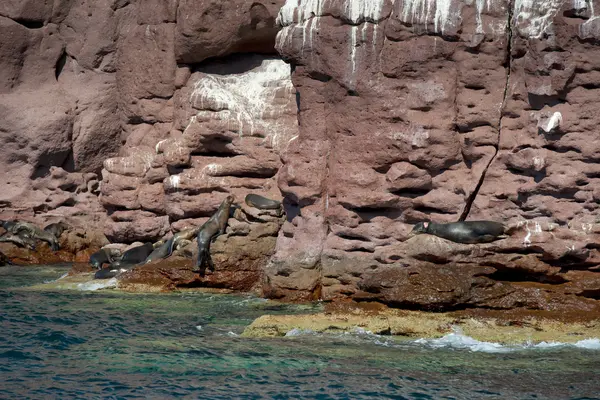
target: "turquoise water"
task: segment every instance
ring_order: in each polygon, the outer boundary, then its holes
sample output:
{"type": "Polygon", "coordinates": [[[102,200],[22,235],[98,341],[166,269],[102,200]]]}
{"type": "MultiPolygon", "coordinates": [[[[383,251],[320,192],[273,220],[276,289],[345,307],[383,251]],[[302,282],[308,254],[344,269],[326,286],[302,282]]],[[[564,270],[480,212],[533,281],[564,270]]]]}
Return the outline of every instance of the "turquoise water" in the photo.
{"type": "Polygon", "coordinates": [[[0,268],[0,399],[51,398],[167,399],[171,398],[226,399],[232,398],[255,399],[351,399],[374,398],[415,399],[587,399],[600,398],[600,351],[570,347],[534,349],[496,353],[458,349],[450,345],[438,348],[413,342],[403,342],[368,334],[322,336],[309,334],[273,339],[249,339],[238,336],[254,318],[267,313],[305,313],[320,308],[278,304],[243,295],[218,295],[186,292],[170,294],[125,294],[112,291],[87,292],[71,290],[52,291],[27,288],[33,285],[57,278],[68,270],[68,266],[0,268]]]}

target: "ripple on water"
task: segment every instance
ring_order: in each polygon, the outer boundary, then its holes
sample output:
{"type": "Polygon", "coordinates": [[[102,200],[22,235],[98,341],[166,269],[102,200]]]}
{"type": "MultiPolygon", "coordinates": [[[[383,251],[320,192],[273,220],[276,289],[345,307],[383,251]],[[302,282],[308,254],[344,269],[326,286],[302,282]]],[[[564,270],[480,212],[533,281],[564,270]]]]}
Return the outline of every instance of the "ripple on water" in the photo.
{"type": "MultiPolygon", "coordinates": [[[[600,351],[563,346],[506,352],[471,351],[473,346],[481,346],[469,338],[451,337],[433,344],[404,342],[359,331],[354,334],[318,335],[311,332],[291,332],[287,338],[249,339],[238,336],[253,319],[265,313],[282,314],[311,312],[319,306],[302,307],[276,304],[247,296],[191,293],[157,294],[130,294],[107,291],[74,291],[22,290],[14,288],[24,283],[35,284],[53,277],[42,270],[38,276],[29,271],[19,276],[3,275],[0,292],[0,367],[3,383],[0,387],[0,398],[202,398],[219,399],[242,398],[254,399],[331,398],[470,398],[559,398],[592,397],[597,394],[596,374],[600,351]],[[449,342],[460,344],[460,349],[449,342]]],[[[580,347],[593,348],[599,344],[593,339],[579,343],[580,347]]],[[[65,270],[54,269],[54,278],[59,277],[65,270]]]]}

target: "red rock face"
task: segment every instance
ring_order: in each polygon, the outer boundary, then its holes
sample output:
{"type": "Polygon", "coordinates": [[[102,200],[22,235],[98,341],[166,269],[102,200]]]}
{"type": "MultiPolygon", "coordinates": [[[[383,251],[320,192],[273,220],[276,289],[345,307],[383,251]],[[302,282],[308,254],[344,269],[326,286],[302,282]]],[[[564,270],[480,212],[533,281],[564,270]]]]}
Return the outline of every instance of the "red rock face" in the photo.
{"type": "MultiPolygon", "coordinates": [[[[550,0],[539,3],[494,1],[477,2],[404,0],[334,1],[287,1],[277,19],[282,28],[275,45],[284,58],[295,66],[292,78],[298,92],[300,133],[288,146],[278,185],[291,203],[267,276],[280,288],[277,297],[312,298],[318,291],[323,299],[346,298],[375,299],[392,304],[422,306],[430,302],[443,308],[472,306],[499,307],[497,298],[507,299],[502,307],[515,307],[528,291],[512,284],[497,285],[495,279],[554,283],[543,289],[555,297],[572,278],[565,270],[593,267],[597,261],[597,166],[594,144],[597,140],[591,109],[596,105],[598,32],[592,3],[550,0]],[[491,245],[458,245],[425,234],[406,240],[413,224],[419,221],[449,222],[464,219],[493,219],[513,227],[511,238],[491,245]],[[526,253],[537,256],[521,261],[526,253]],[[454,273],[455,285],[446,278],[454,273]]],[[[530,307],[549,308],[553,300],[545,297],[530,307]]]]}
{"type": "MultiPolygon", "coordinates": [[[[210,2],[195,0],[88,0],[81,2],[6,2],[0,8],[0,168],[10,173],[0,174],[0,219],[16,217],[43,222],[66,218],[71,224],[101,231],[114,243],[152,240],[206,221],[227,194],[234,194],[239,203],[249,191],[284,200],[286,218],[275,242],[272,230],[258,246],[246,227],[234,226],[224,245],[215,246],[215,258],[224,268],[203,284],[251,289],[260,279],[265,296],[292,300],[315,299],[375,300],[398,306],[444,309],[469,307],[553,309],[598,307],[599,226],[595,216],[599,198],[596,114],[600,77],[598,1],[412,0],[301,0],[210,2]],[[445,221],[491,219],[510,225],[510,238],[487,245],[459,245],[428,235],[407,238],[414,223],[426,220],[445,221]]],[[[165,283],[197,284],[189,271],[165,283]]]]}
{"type": "Polygon", "coordinates": [[[281,198],[274,181],[281,164],[279,153],[297,132],[295,92],[290,79],[290,67],[277,57],[274,45],[277,28],[274,21],[283,2],[240,1],[227,7],[217,2],[157,0],[149,1],[104,0],[76,2],[55,2],[54,6],[35,2],[9,2],[0,6],[0,118],[3,122],[0,131],[0,168],[9,173],[0,175],[2,218],[20,217],[41,223],[58,218],[88,228],[92,220],[94,228],[116,242],[156,239],[170,232],[200,221],[211,215],[228,191],[238,195],[240,201],[249,190],[281,198]],[[201,63],[206,59],[238,53],[234,58],[201,63]],[[239,53],[266,53],[245,56],[239,53]]]}

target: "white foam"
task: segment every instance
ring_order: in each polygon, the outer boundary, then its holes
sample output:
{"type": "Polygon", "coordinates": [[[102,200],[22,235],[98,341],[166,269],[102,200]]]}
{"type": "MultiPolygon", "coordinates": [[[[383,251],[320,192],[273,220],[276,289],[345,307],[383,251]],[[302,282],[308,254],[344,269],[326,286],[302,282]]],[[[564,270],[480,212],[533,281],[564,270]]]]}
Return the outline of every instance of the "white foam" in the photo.
{"type": "Polygon", "coordinates": [[[581,340],[575,343],[574,346],[579,348],[588,349],[600,350],[600,339],[598,338],[589,338],[591,339],[587,339],[581,340]]]}
{"type": "Polygon", "coordinates": [[[502,353],[535,349],[541,350],[548,349],[568,348],[570,347],[594,350],[600,350],[600,339],[596,338],[581,340],[575,343],[567,343],[551,341],[549,342],[544,341],[534,344],[530,342],[516,345],[503,345],[499,343],[482,341],[477,340],[463,334],[458,329],[454,332],[446,335],[441,338],[433,339],[416,339],[414,343],[434,348],[450,348],[467,350],[477,352],[498,353],[502,353]]]}
{"type": "Polygon", "coordinates": [[[415,340],[415,343],[424,345],[435,348],[442,348],[444,347],[462,349],[467,349],[471,351],[480,352],[498,353],[511,351],[512,350],[498,343],[481,341],[475,339],[457,332],[453,332],[442,337],[443,338],[431,339],[419,339],[415,340]]]}
{"type": "Polygon", "coordinates": [[[68,271],[67,273],[65,273],[55,280],[57,281],[61,280],[65,278],[69,275],[68,271]]]}
{"type": "Polygon", "coordinates": [[[77,284],[77,288],[83,291],[93,291],[97,290],[117,287],[118,282],[116,278],[112,278],[108,280],[93,280],[88,282],[77,284]]]}
{"type": "Polygon", "coordinates": [[[309,329],[305,329],[293,328],[292,330],[288,331],[285,335],[285,337],[292,337],[310,335],[314,335],[315,331],[309,329]]]}

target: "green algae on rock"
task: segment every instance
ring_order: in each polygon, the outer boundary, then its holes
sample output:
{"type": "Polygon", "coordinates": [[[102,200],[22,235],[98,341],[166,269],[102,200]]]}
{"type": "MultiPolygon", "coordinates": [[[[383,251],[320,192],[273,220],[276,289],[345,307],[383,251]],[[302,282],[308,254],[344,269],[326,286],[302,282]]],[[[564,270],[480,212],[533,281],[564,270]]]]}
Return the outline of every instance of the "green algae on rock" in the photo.
{"type": "Polygon", "coordinates": [[[294,330],[328,334],[346,332],[368,331],[374,334],[395,336],[401,338],[438,338],[453,332],[458,329],[465,335],[477,340],[511,345],[528,343],[551,342],[573,343],[586,339],[600,337],[600,320],[578,321],[563,321],[548,318],[531,316],[518,321],[513,321],[500,317],[474,317],[454,312],[446,313],[437,313],[391,309],[382,310],[375,313],[357,309],[349,312],[327,312],[304,315],[264,315],[258,318],[244,330],[242,337],[281,337],[294,330]]]}

